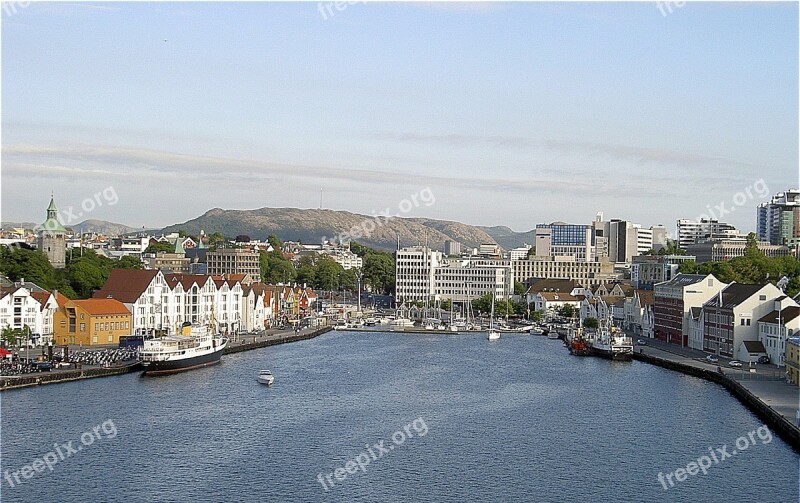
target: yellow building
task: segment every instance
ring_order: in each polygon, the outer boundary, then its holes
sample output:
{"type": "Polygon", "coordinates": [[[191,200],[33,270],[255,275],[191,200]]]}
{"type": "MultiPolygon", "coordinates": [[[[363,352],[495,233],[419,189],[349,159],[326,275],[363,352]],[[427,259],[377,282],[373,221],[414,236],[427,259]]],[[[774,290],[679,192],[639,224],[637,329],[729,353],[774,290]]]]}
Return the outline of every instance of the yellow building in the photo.
{"type": "Polygon", "coordinates": [[[119,343],[119,336],[131,335],[131,315],[126,306],[117,300],[113,299],[87,299],[83,300],[70,300],[64,303],[54,315],[54,344],[115,345],[119,343]]]}
{"type": "Polygon", "coordinates": [[[796,386],[800,386],[800,337],[788,337],[786,345],[786,356],[787,376],[789,381],[796,386]]]}

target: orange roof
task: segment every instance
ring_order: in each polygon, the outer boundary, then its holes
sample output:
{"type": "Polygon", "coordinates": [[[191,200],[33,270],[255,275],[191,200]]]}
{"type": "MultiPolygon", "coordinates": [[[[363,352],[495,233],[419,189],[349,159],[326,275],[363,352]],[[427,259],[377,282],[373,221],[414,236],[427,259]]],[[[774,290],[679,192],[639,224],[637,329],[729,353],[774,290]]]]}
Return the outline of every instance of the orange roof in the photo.
{"type": "Polygon", "coordinates": [[[43,291],[41,292],[31,292],[31,296],[41,304],[41,309],[45,309],[44,308],[51,295],[50,292],[43,291]]]}
{"type": "Polygon", "coordinates": [[[110,315],[114,314],[127,315],[131,314],[123,303],[115,299],[106,299],[98,298],[96,299],[72,300],[67,303],[67,307],[79,307],[91,315],[110,315]]]}

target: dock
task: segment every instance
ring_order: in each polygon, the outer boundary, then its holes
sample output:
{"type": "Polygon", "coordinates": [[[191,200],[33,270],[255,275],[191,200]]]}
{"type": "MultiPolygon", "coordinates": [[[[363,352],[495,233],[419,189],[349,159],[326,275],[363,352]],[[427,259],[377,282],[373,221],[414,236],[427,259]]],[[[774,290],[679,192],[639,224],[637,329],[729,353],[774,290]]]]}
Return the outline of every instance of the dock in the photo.
{"type": "MultiPolygon", "coordinates": [[[[125,364],[108,367],[92,367],[86,366],[82,369],[54,370],[18,376],[0,376],[0,391],[5,391],[43,385],[62,383],[94,378],[122,375],[142,370],[141,362],[125,364]]],[[[331,330],[328,326],[302,330],[298,332],[286,331],[269,334],[251,335],[242,336],[230,342],[223,352],[223,355],[262,348],[275,345],[311,339],[331,330]]]]}

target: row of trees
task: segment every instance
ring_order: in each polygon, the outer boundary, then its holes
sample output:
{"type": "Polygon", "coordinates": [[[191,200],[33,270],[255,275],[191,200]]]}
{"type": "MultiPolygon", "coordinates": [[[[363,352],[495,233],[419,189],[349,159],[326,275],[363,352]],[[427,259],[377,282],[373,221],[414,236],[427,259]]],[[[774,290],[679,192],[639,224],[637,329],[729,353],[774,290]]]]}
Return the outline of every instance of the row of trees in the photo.
{"type": "Polygon", "coordinates": [[[747,284],[770,282],[775,283],[785,276],[790,280],[786,289],[786,294],[792,296],[800,292],[800,261],[793,256],[766,257],[762,251],[758,249],[755,234],[749,233],[747,240],[747,246],[744,257],[735,257],[729,261],[697,263],[693,261],[684,262],[679,268],[679,272],[698,274],[712,274],[721,281],[728,283],[734,281],[747,284]]]}
{"type": "Polygon", "coordinates": [[[34,283],[47,290],[57,290],[69,298],[88,298],[105,283],[112,269],[116,268],[135,269],[142,268],[139,259],[127,256],[117,260],[111,259],[98,255],[91,249],[74,249],[66,255],[66,268],[55,269],[43,253],[23,247],[0,247],[0,272],[13,281],[26,280],[34,283]]]}
{"type": "MultiPolygon", "coordinates": [[[[268,239],[274,250],[269,252],[260,251],[260,262],[263,281],[269,283],[287,283],[291,282],[304,283],[314,288],[325,290],[356,289],[359,271],[352,269],[346,270],[332,258],[324,255],[309,255],[301,257],[296,266],[281,253],[282,243],[275,235],[269,235],[268,239]]],[[[362,286],[376,293],[390,294],[394,292],[395,270],[394,256],[390,253],[377,250],[352,242],[351,250],[362,259],[363,264],[360,272],[362,276],[362,286]]]]}

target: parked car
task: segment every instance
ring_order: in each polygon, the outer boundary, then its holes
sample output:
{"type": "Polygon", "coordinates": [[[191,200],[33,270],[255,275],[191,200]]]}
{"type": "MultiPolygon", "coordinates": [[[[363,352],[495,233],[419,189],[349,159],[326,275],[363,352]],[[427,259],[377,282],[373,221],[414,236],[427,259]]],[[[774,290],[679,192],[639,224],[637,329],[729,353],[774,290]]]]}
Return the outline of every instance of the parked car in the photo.
{"type": "Polygon", "coordinates": [[[706,361],[712,363],[716,363],[719,361],[717,357],[713,355],[709,355],[706,357],[706,361]]]}
{"type": "Polygon", "coordinates": [[[638,339],[637,342],[638,345],[645,346],[647,345],[647,341],[643,339],[638,339]]]}
{"type": "Polygon", "coordinates": [[[759,357],[757,361],[762,364],[766,364],[770,363],[770,359],[769,356],[763,355],[759,357]]]}
{"type": "Polygon", "coordinates": [[[739,368],[743,366],[742,362],[741,362],[737,360],[733,360],[729,362],[729,366],[736,368],[739,368]]]}

